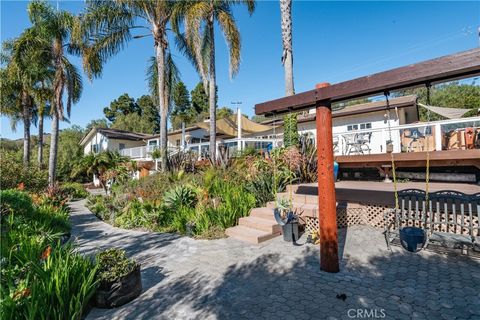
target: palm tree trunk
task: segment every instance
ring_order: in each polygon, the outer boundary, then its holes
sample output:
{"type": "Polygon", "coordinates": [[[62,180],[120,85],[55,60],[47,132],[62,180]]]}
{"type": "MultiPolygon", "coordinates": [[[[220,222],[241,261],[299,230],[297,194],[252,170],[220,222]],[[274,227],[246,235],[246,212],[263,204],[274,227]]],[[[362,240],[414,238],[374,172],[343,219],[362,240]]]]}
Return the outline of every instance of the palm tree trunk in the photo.
{"type": "Polygon", "coordinates": [[[285,81],[286,95],[288,96],[294,94],[293,67],[293,60],[292,37],[292,23],[291,14],[292,0],[280,0],[281,18],[282,40],[283,47],[282,62],[284,66],[285,81]]]}
{"type": "Polygon", "coordinates": [[[209,80],[209,104],[210,126],[210,136],[209,145],[210,157],[213,163],[216,161],[216,96],[215,92],[216,86],[215,61],[215,48],[214,33],[213,14],[208,23],[210,39],[210,59],[209,73],[210,71],[209,80]]]}
{"type": "Polygon", "coordinates": [[[41,170],[43,167],[43,141],[44,143],[43,135],[44,117],[43,113],[40,113],[39,115],[38,134],[38,154],[37,158],[38,166],[41,170]]]}
{"type": "Polygon", "coordinates": [[[28,101],[28,97],[26,93],[23,93],[22,100],[22,115],[24,127],[23,149],[23,163],[25,168],[29,165],[30,157],[30,127],[31,123],[29,105],[28,101]]]}
{"type": "Polygon", "coordinates": [[[57,158],[58,144],[59,122],[59,115],[56,106],[52,115],[51,134],[50,148],[49,157],[49,164],[48,181],[50,186],[53,186],[55,184],[56,174],[56,166],[57,158]]]}
{"type": "Polygon", "coordinates": [[[160,122],[160,131],[161,171],[164,172],[167,170],[167,126],[168,106],[165,105],[164,95],[165,87],[165,49],[162,44],[162,41],[156,39],[156,55],[158,78],[158,98],[159,102],[160,122]]]}

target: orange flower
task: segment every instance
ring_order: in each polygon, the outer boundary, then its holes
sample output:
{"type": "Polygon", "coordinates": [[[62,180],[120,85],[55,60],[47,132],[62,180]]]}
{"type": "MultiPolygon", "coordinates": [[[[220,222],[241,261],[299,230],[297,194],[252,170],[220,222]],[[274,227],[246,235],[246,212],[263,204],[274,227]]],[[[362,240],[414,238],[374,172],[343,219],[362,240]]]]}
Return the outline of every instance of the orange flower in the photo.
{"type": "Polygon", "coordinates": [[[31,292],[32,291],[28,288],[25,288],[25,289],[15,292],[14,296],[13,294],[13,299],[16,300],[17,298],[21,298],[30,296],[31,292]]]}
{"type": "Polygon", "coordinates": [[[49,256],[51,252],[51,248],[49,245],[44,251],[41,256],[41,260],[46,260],[49,256]]]}
{"type": "Polygon", "coordinates": [[[25,188],[25,186],[23,182],[20,182],[17,187],[18,190],[23,191],[25,188]]]}

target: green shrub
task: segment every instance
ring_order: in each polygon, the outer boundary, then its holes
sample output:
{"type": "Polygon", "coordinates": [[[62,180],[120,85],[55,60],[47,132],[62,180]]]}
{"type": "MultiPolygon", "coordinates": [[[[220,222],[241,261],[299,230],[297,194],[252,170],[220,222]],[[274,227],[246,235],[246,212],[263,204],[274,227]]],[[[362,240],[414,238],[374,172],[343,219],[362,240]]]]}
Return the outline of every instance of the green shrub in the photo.
{"type": "Polygon", "coordinates": [[[250,193],[255,195],[256,205],[260,207],[265,205],[269,201],[273,201],[275,197],[275,193],[281,192],[285,191],[287,185],[292,182],[292,177],[293,173],[288,170],[278,170],[274,172],[266,171],[261,171],[250,181],[246,184],[246,188],[250,193]]]}
{"type": "Polygon", "coordinates": [[[101,252],[96,255],[96,262],[98,270],[97,279],[101,282],[112,282],[118,280],[127,275],[137,268],[138,264],[134,261],[127,258],[124,250],[112,248],[101,252]]]}
{"type": "Polygon", "coordinates": [[[2,190],[11,189],[16,189],[20,184],[24,186],[25,190],[35,192],[41,192],[48,186],[48,172],[45,170],[41,170],[36,166],[30,166],[26,168],[23,165],[22,161],[18,159],[14,153],[8,151],[2,150],[2,155],[0,158],[0,186],[2,190]]]}
{"type": "Polygon", "coordinates": [[[173,188],[166,192],[163,199],[164,203],[167,207],[182,207],[180,206],[189,207],[194,207],[197,199],[195,190],[191,186],[187,185],[180,185],[174,188],[173,188]]]}
{"type": "Polygon", "coordinates": [[[157,226],[157,218],[161,210],[162,209],[148,202],[141,202],[137,199],[133,199],[125,205],[124,209],[117,209],[117,214],[115,218],[114,224],[119,227],[129,229],[140,228],[150,230],[155,230],[157,226]]]}
{"type": "Polygon", "coordinates": [[[111,197],[99,195],[88,195],[86,206],[100,219],[108,222],[111,218],[113,206],[113,200],[111,197]]]}
{"type": "Polygon", "coordinates": [[[234,226],[238,223],[238,219],[248,215],[250,211],[255,205],[255,199],[254,195],[247,191],[245,187],[220,178],[216,176],[210,176],[207,180],[206,185],[212,197],[218,198],[219,202],[217,205],[210,205],[203,208],[199,213],[196,222],[196,233],[199,234],[209,231],[212,226],[216,226],[223,229],[234,226]]]}
{"type": "Polygon", "coordinates": [[[88,193],[82,184],[77,182],[66,182],[61,185],[60,188],[64,194],[65,193],[70,199],[80,199],[85,198],[89,195],[88,193]]]}
{"type": "Polygon", "coordinates": [[[66,247],[58,246],[51,250],[51,253],[48,258],[40,261],[29,263],[33,271],[29,276],[30,290],[31,290],[30,303],[27,304],[24,312],[25,318],[32,319],[80,319],[96,289],[97,283],[95,280],[96,269],[91,261],[82,257],[74,252],[72,247],[68,245],[66,247]]]}
{"type": "Polygon", "coordinates": [[[10,192],[3,191],[2,196],[6,193],[8,197],[18,200],[17,205],[22,205],[25,214],[18,214],[18,210],[14,209],[2,218],[0,303],[2,307],[0,311],[0,319],[80,319],[86,307],[96,288],[95,276],[96,270],[93,263],[75,253],[71,245],[60,245],[63,235],[69,231],[68,212],[65,208],[57,208],[51,205],[43,204],[38,207],[32,206],[31,201],[24,193],[18,191],[10,192]]]}
{"type": "Polygon", "coordinates": [[[23,215],[31,213],[34,211],[33,202],[29,195],[25,192],[18,190],[10,189],[12,190],[4,190],[0,191],[0,201],[2,208],[2,214],[7,213],[11,210],[14,214],[19,215],[23,215]]]}

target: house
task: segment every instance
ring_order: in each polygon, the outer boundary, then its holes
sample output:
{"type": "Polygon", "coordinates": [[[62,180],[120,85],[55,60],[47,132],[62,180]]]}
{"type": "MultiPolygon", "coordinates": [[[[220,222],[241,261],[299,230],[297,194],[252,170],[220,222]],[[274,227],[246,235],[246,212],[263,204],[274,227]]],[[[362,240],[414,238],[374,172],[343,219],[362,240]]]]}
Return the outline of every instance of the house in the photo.
{"type": "MultiPolygon", "coordinates": [[[[378,101],[337,108],[333,110],[333,130],[336,149],[334,153],[342,155],[357,153],[363,153],[367,144],[369,153],[380,153],[385,151],[385,142],[388,138],[387,126],[395,128],[403,125],[415,123],[419,121],[417,99],[415,95],[390,99],[390,111],[387,110],[385,101],[378,101]],[[355,146],[358,139],[367,139],[363,146],[355,146]],[[362,136],[364,132],[368,137],[362,136]]],[[[283,145],[283,116],[271,117],[260,124],[253,122],[245,117],[239,112],[226,118],[217,120],[217,146],[224,145],[233,154],[248,147],[265,150],[271,145],[275,147],[283,145]]],[[[84,148],[85,155],[91,152],[95,153],[106,150],[117,151],[123,155],[139,161],[152,161],[151,153],[159,144],[159,135],[151,135],[107,128],[94,128],[84,137],[80,143],[84,148]]],[[[188,127],[168,132],[168,146],[171,151],[182,149],[192,151],[202,155],[208,154],[209,144],[209,124],[207,120],[188,127]]],[[[316,132],[316,121],[314,109],[299,114],[297,118],[299,134],[309,135],[314,139],[316,132]]],[[[392,137],[395,152],[400,152],[401,146],[401,136],[397,134],[392,137]]]]}
{"type": "MultiPolygon", "coordinates": [[[[123,130],[107,128],[93,128],[81,139],[80,144],[84,150],[84,154],[97,153],[104,151],[117,151],[121,153],[124,149],[132,150],[136,148],[142,148],[145,144],[146,139],[150,137],[150,135],[141,133],[137,133],[123,130]]],[[[93,177],[93,182],[95,186],[99,186],[100,182],[96,176],[93,177]]]]}
{"type": "Polygon", "coordinates": [[[147,134],[139,133],[116,129],[106,128],[93,128],[84,136],[80,142],[80,144],[84,149],[84,154],[87,154],[91,152],[96,153],[104,151],[117,151],[119,152],[124,149],[139,147],[145,145],[145,140],[151,136],[147,134]]]}

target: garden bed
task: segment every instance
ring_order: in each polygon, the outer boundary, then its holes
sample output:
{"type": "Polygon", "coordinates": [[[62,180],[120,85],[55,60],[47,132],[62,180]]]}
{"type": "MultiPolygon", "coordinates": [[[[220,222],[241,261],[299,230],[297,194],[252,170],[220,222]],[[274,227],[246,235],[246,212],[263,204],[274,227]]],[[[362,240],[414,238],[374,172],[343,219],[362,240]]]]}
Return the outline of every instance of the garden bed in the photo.
{"type": "Polygon", "coordinates": [[[16,190],[7,190],[0,193],[2,203],[1,220],[2,227],[1,240],[1,319],[79,319],[85,312],[89,302],[96,289],[96,268],[93,262],[75,253],[73,246],[65,241],[70,233],[70,227],[68,221],[68,209],[65,204],[65,200],[48,197],[49,193],[35,197],[35,204],[27,193],[16,190]]]}

